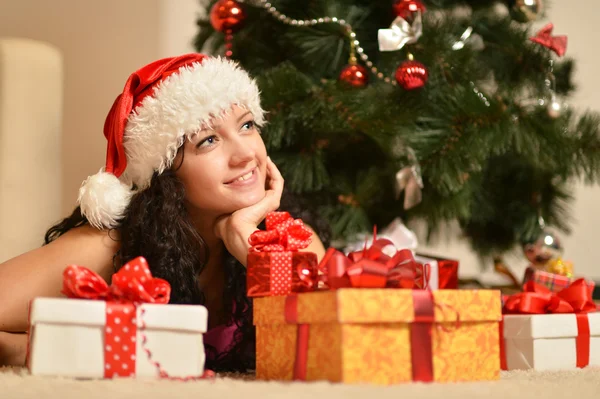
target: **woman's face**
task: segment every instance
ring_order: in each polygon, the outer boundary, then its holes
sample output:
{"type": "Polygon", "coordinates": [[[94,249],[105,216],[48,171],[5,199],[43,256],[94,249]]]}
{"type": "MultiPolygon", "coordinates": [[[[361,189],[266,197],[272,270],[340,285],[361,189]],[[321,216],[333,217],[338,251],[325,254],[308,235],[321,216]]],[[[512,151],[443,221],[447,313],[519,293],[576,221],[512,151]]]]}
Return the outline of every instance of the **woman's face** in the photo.
{"type": "Polygon", "coordinates": [[[175,160],[176,175],[184,185],[189,206],[205,215],[218,216],[231,213],[235,211],[255,204],[265,197],[266,163],[266,149],[251,113],[241,107],[233,106],[231,111],[222,118],[214,119],[211,127],[203,126],[200,131],[184,143],[175,160]]]}

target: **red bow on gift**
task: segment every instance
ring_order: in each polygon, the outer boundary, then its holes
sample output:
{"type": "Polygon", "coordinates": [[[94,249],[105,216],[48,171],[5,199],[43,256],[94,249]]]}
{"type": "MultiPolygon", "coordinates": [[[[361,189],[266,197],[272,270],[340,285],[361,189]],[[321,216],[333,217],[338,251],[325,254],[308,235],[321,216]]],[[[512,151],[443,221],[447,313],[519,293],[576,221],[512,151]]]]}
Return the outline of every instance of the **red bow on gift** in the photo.
{"type": "Polygon", "coordinates": [[[171,286],[166,280],[152,277],[146,260],[142,257],[137,257],[123,266],[112,278],[112,282],[110,286],[95,272],[87,268],[76,265],[70,265],[63,271],[63,288],[61,292],[69,298],[75,298],[99,300],[154,303],[165,304],[169,302],[171,286]]]}
{"type": "Polygon", "coordinates": [[[272,212],[266,215],[266,231],[255,231],[249,238],[249,242],[251,246],[250,252],[267,252],[296,251],[307,247],[311,242],[312,233],[303,223],[301,219],[293,219],[288,212],[272,212]]]}
{"type": "Polygon", "coordinates": [[[382,288],[386,287],[405,288],[425,288],[428,280],[428,267],[419,265],[415,262],[411,251],[407,249],[399,250],[392,256],[387,255],[382,251],[386,246],[394,244],[388,239],[376,239],[374,234],[374,241],[372,246],[361,251],[352,252],[347,256],[332,248],[328,249],[318,268],[323,272],[321,279],[330,289],[350,287],[359,288],[382,288]]]}
{"type": "Polygon", "coordinates": [[[584,313],[596,311],[596,306],[593,301],[589,286],[586,283],[584,279],[578,279],[568,287],[556,293],[551,292],[549,289],[532,281],[528,281],[523,288],[524,292],[511,295],[506,300],[504,307],[504,313],[511,314],[535,314],[558,313],[584,313]]]}
{"type": "Polygon", "coordinates": [[[558,56],[562,56],[565,54],[567,45],[567,36],[552,36],[553,24],[549,23],[541,29],[536,35],[535,37],[530,38],[530,40],[554,51],[558,56]]]}

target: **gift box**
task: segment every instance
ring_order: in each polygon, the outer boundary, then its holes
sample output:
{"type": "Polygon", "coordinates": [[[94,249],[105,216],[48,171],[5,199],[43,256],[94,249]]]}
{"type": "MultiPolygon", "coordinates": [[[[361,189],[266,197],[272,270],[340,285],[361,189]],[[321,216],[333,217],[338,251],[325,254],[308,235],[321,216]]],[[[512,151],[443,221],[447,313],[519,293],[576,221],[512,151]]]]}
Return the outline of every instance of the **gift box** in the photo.
{"type": "Polygon", "coordinates": [[[266,231],[256,231],[249,238],[250,248],[247,258],[247,297],[253,297],[285,295],[295,292],[303,292],[312,290],[316,287],[318,274],[317,267],[318,262],[316,254],[311,252],[300,252],[299,250],[307,247],[311,241],[312,232],[304,226],[300,219],[292,219],[288,212],[272,212],[266,215],[266,231]]]}
{"type": "Polygon", "coordinates": [[[429,270],[430,268],[428,287],[433,290],[438,289],[458,289],[458,272],[459,262],[455,260],[447,259],[424,254],[415,254],[415,260],[419,263],[425,265],[429,265],[429,270]]]}
{"type": "Polygon", "coordinates": [[[504,369],[508,370],[521,369],[548,370],[565,370],[588,366],[600,366],[600,313],[586,314],[585,326],[581,327],[576,314],[513,315],[506,315],[504,319],[505,361],[504,369]],[[583,357],[588,357],[587,361],[582,360],[583,357]],[[587,333],[579,332],[587,329],[587,333]]]}
{"type": "Polygon", "coordinates": [[[596,306],[591,299],[591,290],[583,279],[579,279],[567,288],[556,293],[551,292],[548,288],[530,281],[524,286],[524,292],[505,297],[504,313],[505,313],[501,327],[501,355],[503,370],[523,369],[546,370],[565,370],[593,366],[600,366],[600,313],[596,312],[596,306]]]}
{"type": "MultiPolygon", "coordinates": [[[[569,277],[540,270],[532,266],[531,266],[526,269],[524,277],[524,283],[531,281],[546,287],[553,292],[557,292],[570,286],[577,278],[575,277],[569,277]]],[[[593,290],[595,285],[593,281],[589,280],[585,280],[589,287],[593,290]]]]}
{"type": "Polygon", "coordinates": [[[193,305],[168,305],[170,287],[166,281],[152,277],[143,258],[137,258],[125,265],[114,277],[110,287],[96,274],[88,269],[71,265],[64,270],[63,293],[69,298],[36,298],[30,302],[30,324],[27,362],[31,375],[61,376],[79,378],[143,377],[162,378],[200,378],[206,375],[204,368],[205,358],[203,338],[207,325],[207,311],[205,307],[193,305]]]}
{"type": "Polygon", "coordinates": [[[500,292],[491,290],[435,290],[372,288],[343,288],[335,290],[303,293],[284,297],[254,298],[254,322],[256,326],[256,377],[262,380],[327,380],[332,382],[390,384],[413,381],[438,382],[486,380],[498,380],[500,368],[499,345],[499,322],[501,318],[500,292]]]}
{"type": "Polygon", "coordinates": [[[295,292],[305,292],[311,290],[316,282],[317,278],[317,257],[315,253],[305,252],[277,251],[279,252],[251,253],[248,255],[247,268],[247,297],[253,297],[286,295],[295,292]]]}

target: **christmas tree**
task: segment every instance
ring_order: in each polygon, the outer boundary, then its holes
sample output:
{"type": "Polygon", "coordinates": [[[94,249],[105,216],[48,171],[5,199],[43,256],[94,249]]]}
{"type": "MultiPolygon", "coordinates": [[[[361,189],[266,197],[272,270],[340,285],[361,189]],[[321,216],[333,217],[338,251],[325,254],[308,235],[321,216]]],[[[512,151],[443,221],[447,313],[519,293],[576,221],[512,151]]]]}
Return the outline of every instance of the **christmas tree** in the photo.
{"type": "Polygon", "coordinates": [[[600,117],[588,111],[577,111],[566,105],[575,88],[571,80],[575,62],[565,55],[567,40],[560,28],[549,25],[539,31],[533,31],[531,22],[543,20],[548,0],[270,0],[220,0],[205,4],[207,17],[198,19],[197,50],[224,55],[236,60],[258,80],[268,123],[262,131],[269,153],[284,175],[287,188],[306,200],[329,222],[335,239],[342,241],[387,225],[396,218],[425,220],[432,234],[444,222],[456,220],[479,255],[496,255],[540,234],[540,219],[560,230],[569,232],[570,183],[579,178],[593,184],[600,178],[600,117]]]}

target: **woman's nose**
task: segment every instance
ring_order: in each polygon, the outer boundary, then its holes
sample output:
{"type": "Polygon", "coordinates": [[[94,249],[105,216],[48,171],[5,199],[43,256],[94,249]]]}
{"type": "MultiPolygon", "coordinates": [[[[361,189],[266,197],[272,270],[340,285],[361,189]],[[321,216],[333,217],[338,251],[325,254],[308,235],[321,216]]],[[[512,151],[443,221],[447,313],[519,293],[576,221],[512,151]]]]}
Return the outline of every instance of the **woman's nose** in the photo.
{"type": "Polygon", "coordinates": [[[237,138],[231,141],[231,147],[230,162],[232,166],[234,166],[252,161],[255,157],[255,153],[254,148],[238,136],[237,138]]]}

